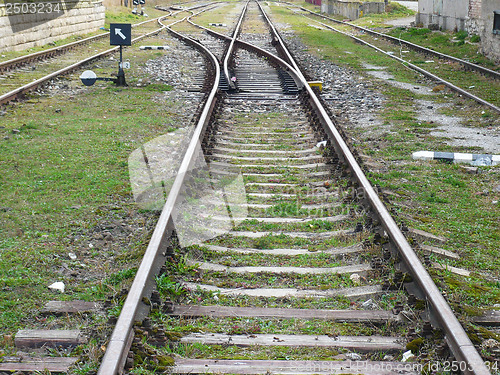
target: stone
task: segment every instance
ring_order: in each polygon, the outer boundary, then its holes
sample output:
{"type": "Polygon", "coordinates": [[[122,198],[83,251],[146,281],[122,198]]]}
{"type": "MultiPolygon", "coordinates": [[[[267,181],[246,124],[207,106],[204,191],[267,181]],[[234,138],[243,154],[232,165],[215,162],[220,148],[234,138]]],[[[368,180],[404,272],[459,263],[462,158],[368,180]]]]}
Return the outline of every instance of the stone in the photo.
{"type": "Polygon", "coordinates": [[[344,355],[349,359],[353,361],[360,361],[362,358],[362,356],[356,353],[348,353],[344,355]]]}
{"type": "Polygon", "coordinates": [[[359,284],[361,280],[360,275],[356,273],[352,273],[354,274],[351,274],[350,278],[353,282],[355,284],[359,284]]]}
{"type": "Polygon", "coordinates": [[[365,309],[373,309],[377,307],[376,303],[371,299],[368,299],[368,300],[362,303],[361,306],[365,309]]]}
{"type": "Polygon", "coordinates": [[[477,167],[461,166],[461,168],[465,173],[472,174],[478,174],[479,169],[477,167]]]}

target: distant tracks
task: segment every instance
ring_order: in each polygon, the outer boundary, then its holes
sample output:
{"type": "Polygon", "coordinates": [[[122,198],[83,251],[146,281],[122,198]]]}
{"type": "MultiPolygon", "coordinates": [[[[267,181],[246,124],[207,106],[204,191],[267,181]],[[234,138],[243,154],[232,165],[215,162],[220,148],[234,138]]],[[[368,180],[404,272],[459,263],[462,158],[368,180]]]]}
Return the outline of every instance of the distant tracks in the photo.
{"type": "MultiPolygon", "coordinates": [[[[27,83],[0,95],[0,105],[21,97],[27,92],[32,91],[57,77],[81,68],[90,62],[102,58],[119,50],[119,47],[114,47],[80,60],[63,68],[54,71],[41,77],[35,79],[27,83]]],[[[96,41],[108,36],[109,32],[87,38],[58,47],[30,54],[6,61],[0,63],[0,73],[6,74],[23,66],[30,63],[43,61],[52,57],[64,54],[71,50],[96,41]]],[[[138,23],[133,25],[133,27],[139,27],[147,23],[154,22],[181,12],[206,6],[205,4],[174,12],[169,11],[169,14],[138,23]]],[[[153,31],[147,32],[131,40],[133,44],[143,39],[156,34],[162,31],[164,27],[163,26],[153,31]]]]}
{"type": "MultiPolygon", "coordinates": [[[[406,46],[418,52],[462,65],[465,69],[477,72],[487,77],[490,77],[496,80],[500,79],[500,73],[455,57],[438,52],[392,36],[381,33],[346,22],[340,21],[311,11],[302,7],[298,8],[313,15],[341,25],[346,25],[352,28],[377,37],[383,38],[397,44],[406,46]]],[[[382,49],[356,36],[337,29],[326,23],[310,19],[328,29],[347,36],[380,52],[391,58],[395,59],[403,64],[427,77],[445,85],[454,91],[494,110],[500,113],[500,107],[436,75],[431,73],[424,69],[382,49]]]]}

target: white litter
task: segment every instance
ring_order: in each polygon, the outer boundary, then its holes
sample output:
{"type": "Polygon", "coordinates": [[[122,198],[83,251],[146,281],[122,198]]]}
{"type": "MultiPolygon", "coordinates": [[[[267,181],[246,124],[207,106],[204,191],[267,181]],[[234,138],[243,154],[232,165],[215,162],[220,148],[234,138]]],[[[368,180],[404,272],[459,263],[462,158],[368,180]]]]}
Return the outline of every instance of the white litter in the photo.
{"type": "Polygon", "coordinates": [[[411,350],[408,351],[403,353],[402,360],[402,362],[405,362],[409,360],[411,358],[416,356],[411,352],[411,350]]]}
{"type": "Polygon", "coordinates": [[[62,282],[56,282],[48,286],[49,289],[56,291],[61,291],[59,292],[64,293],[65,289],[65,284],[62,282]]]}

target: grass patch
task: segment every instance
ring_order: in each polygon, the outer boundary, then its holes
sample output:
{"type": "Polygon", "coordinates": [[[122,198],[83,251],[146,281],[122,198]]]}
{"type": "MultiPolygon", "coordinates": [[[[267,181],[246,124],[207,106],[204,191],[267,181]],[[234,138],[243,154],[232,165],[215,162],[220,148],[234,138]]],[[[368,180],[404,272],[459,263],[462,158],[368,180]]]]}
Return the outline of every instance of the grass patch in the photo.
{"type": "MultiPolygon", "coordinates": [[[[0,246],[0,330],[6,334],[13,334],[18,328],[23,328],[45,301],[55,299],[103,300],[130,283],[135,273],[137,263],[147,242],[157,214],[139,210],[134,204],[128,176],[128,158],[131,152],[146,142],[173,129],[174,124],[184,123],[178,117],[175,103],[161,99],[162,92],[172,89],[169,85],[156,83],[145,87],[116,88],[111,83],[99,83],[90,88],[84,88],[76,75],[58,80],[59,89],[43,96],[31,95],[27,101],[5,107],[7,113],[0,118],[0,162],[2,166],[0,208],[0,230],[3,235],[0,246]],[[48,290],[47,286],[56,281],[63,281],[66,285],[66,292],[60,296],[48,290]],[[151,105],[151,101],[160,101],[162,105],[151,105]]],[[[137,50],[133,68],[127,71],[127,79],[130,84],[140,78],[147,82],[141,67],[152,56],[137,50]]],[[[116,62],[100,61],[96,67],[90,67],[100,74],[116,71],[116,62]]]]}

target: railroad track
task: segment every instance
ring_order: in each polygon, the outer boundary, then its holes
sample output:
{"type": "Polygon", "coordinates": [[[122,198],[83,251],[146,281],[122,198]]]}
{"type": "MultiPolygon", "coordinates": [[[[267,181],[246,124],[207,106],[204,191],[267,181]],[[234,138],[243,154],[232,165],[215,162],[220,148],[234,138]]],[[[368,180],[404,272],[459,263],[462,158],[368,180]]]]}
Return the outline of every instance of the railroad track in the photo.
{"type": "Polygon", "coordinates": [[[172,373],[363,373],[370,374],[421,373],[422,367],[454,362],[467,374],[490,374],[488,369],[405,237],[379,198],[315,92],[311,89],[268,18],[257,3],[241,5],[243,13],[229,36],[202,28],[198,37],[191,30],[188,36],[175,31],[174,23],[166,29],[203,53],[213,86],[206,94],[206,102],[198,112],[198,120],[145,255],[125,301],[99,371],[103,375],[120,373],[125,365],[150,366],[164,370],[167,363],[172,373]],[[225,41],[225,56],[220,57],[220,43],[215,55],[199,41],[209,41],[207,34],[225,41]],[[418,364],[402,362],[402,354],[410,349],[418,355],[418,364]],[[228,92],[223,96],[218,89],[224,81],[228,92]],[[173,360],[166,359],[165,353],[170,353],[173,360]]]}
{"type": "MultiPolygon", "coordinates": [[[[45,84],[57,77],[74,71],[81,68],[86,64],[109,55],[118,51],[119,47],[109,48],[109,41],[105,38],[109,32],[83,39],[69,44],[23,56],[0,63],[0,105],[15,100],[45,84]]],[[[181,13],[206,6],[206,3],[174,12],[169,11],[167,15],[155,18],[133,25],[132,44],[137,42],[160,32],[164,27],[157,28],[156,23],[161,19],[181,13]]]]}
{"type": "MultiPolygon", "coordinates": [[[[334,19],[325,15],[314,12],[303,7],[297,7],[301,10],[310,14],[337,24],[349,26],[354,29],[374,36],[383,38],[392,42],[399,46],[403,45],[407,47],[423,53],[429,56],[440,58],[458,63],[467,69],[476,71],[486,76],[496,79],[500,79],[500,72],[493,70],[471,62],[424,47],[400,38],[394,37],[390,35],[379,32],[347,22],[334,19]]],[[[287,3],[290,5],[297,6],[293,4],[287,3]]]]}
{"type": "MultiPolygon", "coordinates": [[[[400,62],[410,68],[464,96],[469,98],[496,111],[500,112],[496,87],[499,85],[500,73],[476,64],[417,45],[411,42],[346,22],[337,20],[314,12],[302,7],[297,7],[300,11],[314,16],[314,18],[301,14],[306,18],[329,30],[345,35],[382,53],[400,62]],[[469,76],[465,81],[470,82],[470,72],[478,73],[474,80],[475,84],[464,89],[459,82],[464,81],[460,71],[464,71],[469,76]],[[319,22],[317,18],[325,19],[325,22],[319,22]],[[402,46],[408,49],[403,52],[402,46]],[[459,80],[456,79],[455,75],[459,75],[459,80]],[[437,60],[428,60],[429,57],[437,60]],[[331,26],[336,24],[338,27],[331,26]]],[[[296,6],[290,3],[288,5],[296,6]]]]}

